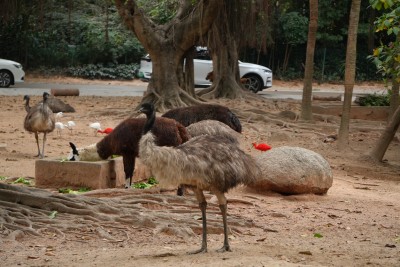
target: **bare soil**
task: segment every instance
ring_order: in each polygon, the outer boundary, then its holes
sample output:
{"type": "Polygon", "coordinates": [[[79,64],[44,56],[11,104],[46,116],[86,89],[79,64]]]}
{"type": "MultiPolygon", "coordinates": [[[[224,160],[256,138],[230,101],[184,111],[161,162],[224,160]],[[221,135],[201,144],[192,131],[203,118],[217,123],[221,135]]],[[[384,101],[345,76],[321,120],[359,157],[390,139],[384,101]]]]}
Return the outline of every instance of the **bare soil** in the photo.
{"type": "MultiPolygon", "coordinates": [[[[293,100],[246,99],[214,101],[232,108],[239,115],[243,126],[243,147],[249,153],[256,155],[262,152],[252,149],[251,142],[265,142],[273,147],[286,146],[299,146],[318,152],[326,158],[332,167],[334,178],[333,185],[325,196],[311,195],[285,196],[271,192],[255,192],[241,186],[228,193],[228,224],[230,228],[230,240],[233,252],[217,253],[223,242],[222,223],[215,197],[208,194],[209,250],[207,254],[187,255],[187,251],[193,251],[201,246],[201,222],[200,213],[192,193],[178,198],[173,190],[167,191],[156,188],[148,190],[130,189],[95,190],[78,196],[62,195],[54,188],[35,190],[35,156],[37,151],[34,136],[23,130],[23,121],[26,114],[22,96],[0,96],[1,111],[0,116],[0,175],[3,179],[1,184],[11,184],[22,176],[31,182],[31,186],[16,184],[35,196],[31,201],[41,203],[35,206],[24,198],[0,202],[0,211],[6,222],[0,225],[0,266],[287,266],[400,266],[400,151],[399,132],[395,137],[386,153],[384,163],[374,163],[363,161],[361,156],[367,154],[376,143],[385,126],[385,121],[351,120],[350,141],[347,151],[338,151],[336,142],[323,143],[326,136],[336,133],[340,122],[339,118],[317,116],[315,123],[298,122],[279,113],[283,111],[299,112],[301,102],[293,100]],[[58,202],[58,207],[71,205],[54,218],[48,217],[58,202]]],[[[60,137],[55,131],[48,136],[45,153],[47,157],[66,156],[69,152],[69,140],[82,147],[97,142],[102,138],[101,134],[94,135],[88,124],[99,120],[103,128],[116,126],[120,121],[129,116],[140,101],[140,97],[92,97],[72,96],[59,98],[76,108],[76,113],[65,113],[62,122],[73,120],[77,125],[73,131],[64,130],[60,137]]],[[[273,89],[301,89],[301,83],[284,83],[276,81],[273,89]]],[[[383,88],[372,84],[355,85],[358,90],[374,90],[383,88]]],[[[317,85],[318,88],[327,88],[341,92],[342,85],[317,85]]],[[[38,102],[41,98],[32,96],[31,104],[38,102]]]]}

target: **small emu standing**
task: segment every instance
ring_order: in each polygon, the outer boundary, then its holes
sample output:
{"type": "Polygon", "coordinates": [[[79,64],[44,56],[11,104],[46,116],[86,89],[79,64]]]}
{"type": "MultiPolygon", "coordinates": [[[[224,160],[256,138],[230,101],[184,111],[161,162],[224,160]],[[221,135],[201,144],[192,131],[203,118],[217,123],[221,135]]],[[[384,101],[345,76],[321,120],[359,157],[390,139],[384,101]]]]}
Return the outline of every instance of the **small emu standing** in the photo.
{"type": "MultiPolygon", "coordinates": [[[[130,187],[132,182],[132,178],[135,166],[135,160],[139,152],[139,141],[143,133],[143,128],[146,122],[146,118],[130,118],[123,121],[113,129],[113,131],[106,136],[99,142],[97,144],[97,152],[101,159],[106,159],[113,155],[121,155],[123,159],[124,170],[126,178],[126,188],[130,187]]],[[[187,141],[190,137],[185,127],[174,120],[166,118],[158,118],[152,131],[156,138],[157,144],[161,146],[177,146],[187,141]]]]}
{"type": "Polygon", "coordinates": [[[224,194],[230,189],[240,184],[252,184],[261,173],[253,158],[244,152],[230,139],[223,136],[213,135],[202,135],[192,138],[185,143],[176,147],[161,147],[156,145],[155,140],[155,136],[150,131],[153,127],[156,119],[153,105],[149,103],[144,103],[139,110],[147,116],[147,122],[144,128],[144,132],[139,144],[139,157],[144,164],[150,167],[152,171],[160,182],[176,186],[182,184],[193,190],[199,203],[202,214],[202,225],[203,231],[201,248],[193,253],[207,252],[207,236],[206,213],[207,203],[203,191],[208,190],[214,193],[218,199],[220,209],[223,217],[224,237],[224,243],[219,252],[231,251],[228,239],[227,218],[227,200],[224,194]]]}
{"type": "Polygon", "coordinates": [[[29,96],[28,99],[23,98],[27,101],[26,102],[25,109],[27,110],[27,114],[24,121],[24,128],[28,131],[34,133],[37,145],[38,151],[37,157],[44,158],[44,151],[47,133],[52,132],[55,127],[55,116],[51,110],[48,106],[47,100],[49,96],[48,92],[43,92],[43,101],[37,105],[32,107],[31,106],[28,110],[27,105],[29,108],[29,96]],[[43,133],[43,140],[42,151],[40,151],[39,140],[38,133],[43,133]]]}
{"type": "Polygon", "coordinates": [[[204,120],[216,120],[221,122],[227,125],[234,130],[241,133],[242,127],[240,121],[236,115],[228,108],[221,105],[215,104],[200,104],[200,105],[178,108],[170,110],[163,114],[162,117],[174,119],[179,122],[186,127],[191,124],[204,120]]]}

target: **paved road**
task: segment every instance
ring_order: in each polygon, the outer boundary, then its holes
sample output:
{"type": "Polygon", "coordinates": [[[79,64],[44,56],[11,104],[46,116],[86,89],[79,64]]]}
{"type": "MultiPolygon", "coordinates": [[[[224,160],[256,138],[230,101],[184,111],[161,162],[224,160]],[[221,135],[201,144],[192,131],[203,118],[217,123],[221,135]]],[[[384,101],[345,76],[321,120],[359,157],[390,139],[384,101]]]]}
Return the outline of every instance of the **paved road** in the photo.
{"type": "MultiPolygon", "coordinates": [[[[50,92],[51,89],[79,89],[80,95],[85,96],[95,95],[96,96],[142,96],[146,89],[147,84],[146,83],[138,85],[115,85],[93,84],[73,84],[51,83],[42,83],[24,82],[26,83],[17,84],[9,88],[0,88],[0,95],[16,96],[30,95],[42,95],[44,91],[50,92]]],[[[301,90],[282,90],[278,87],[273,87],[269,89],[265,89],[257,94],[263,97],[273,99],[290,99],[301,100],[302,96],[301,90]]],[[[315,95],[327,97],[342,95],[342,92],[334,91],[319,91],[312,93],[315,95]]],[[[353,96],[365,93],[355,91],[353,96]]]]}
{"type": "Polygon", "coordinates": [[[72,84],[50,83],[36,83],[24,82],[26,83],[17,84],[9,88],[0,88],[0,95],[16,96],[21,95],[42,95],[46,91],[50,93],[50,89],[78,89],[81,96],[95,95],[98,96],[142,96],[144,91],[146,90],[146,86],[136,86],[116,85],[80,84],[72,84]]]}

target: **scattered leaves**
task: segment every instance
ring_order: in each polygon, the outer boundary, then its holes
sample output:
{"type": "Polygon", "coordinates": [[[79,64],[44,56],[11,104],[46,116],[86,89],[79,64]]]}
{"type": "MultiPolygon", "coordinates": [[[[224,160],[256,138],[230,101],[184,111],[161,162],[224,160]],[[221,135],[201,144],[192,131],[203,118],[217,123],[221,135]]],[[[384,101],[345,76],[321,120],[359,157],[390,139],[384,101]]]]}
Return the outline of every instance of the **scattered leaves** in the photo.
{"type": "Polygon", "coordinates": [[[57,211],[52,211],[49,216],[50,219],[54,219],[58,213],[57,211]]]}
{"type": "Polygon", "coordinates": [[[20,177],[13,182],[14,184],[19,183],[21,183],[27,185],[31,185],[31,182],[25,178],[24,177],[20,177]]]}
{"type": "Polygon", "coordinates": [[[158,182],[154,177],[150,177],[147,182],[141,182],[133,184],[132,187],[138,189],[145,189],[150,188],[155,185],[159,183],[158,182]]]}
{"type": "Polygon", "coordinates": [[[319,233],[314,233],[314,237],[318,238],[322,238],[324,236],[319,233]]]}

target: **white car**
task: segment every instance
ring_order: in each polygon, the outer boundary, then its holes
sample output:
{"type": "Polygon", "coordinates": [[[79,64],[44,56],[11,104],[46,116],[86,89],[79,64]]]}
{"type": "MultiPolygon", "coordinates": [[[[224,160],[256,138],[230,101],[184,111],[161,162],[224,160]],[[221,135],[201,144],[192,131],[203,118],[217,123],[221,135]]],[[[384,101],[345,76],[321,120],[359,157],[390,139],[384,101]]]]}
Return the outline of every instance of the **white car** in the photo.
{"type": "MultiPolygon", "coordinates": [[[[272,87],[272,71],[268,68],[257,64],[247,63],[239,61],[240,77],[242,78],[246,78],[244,85],[247,89],[255,93],[264,89],[272,87]]],[[[209,58],[207,50],[203,49],[197,49],[197,57],[194,61],[194,81],[196,86],[210,86],[211,82],[206,79],[207,74],[213,70],[212,62],[209,58]]],[[[141,59],[140,63],[140,67],[138,75],[142,80],[147,81],[151,78],[152,72],[152,63],[148,54],[141,59]]]]}
{"type": "Polygon", "coordinates": [[[14,61],[2,59],[0,59],[0,87],[9,87],[10,85],[14,85],[15,83],[19,83],[24,82],[25,73],[23,70],[22,65],[14,61]]]}

